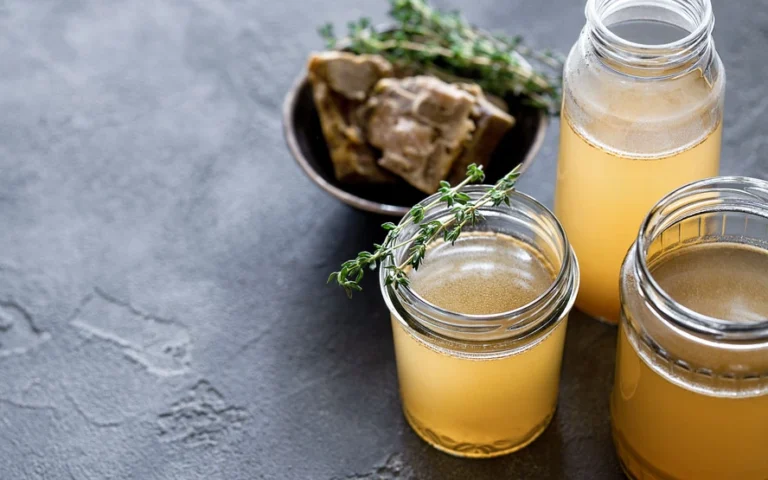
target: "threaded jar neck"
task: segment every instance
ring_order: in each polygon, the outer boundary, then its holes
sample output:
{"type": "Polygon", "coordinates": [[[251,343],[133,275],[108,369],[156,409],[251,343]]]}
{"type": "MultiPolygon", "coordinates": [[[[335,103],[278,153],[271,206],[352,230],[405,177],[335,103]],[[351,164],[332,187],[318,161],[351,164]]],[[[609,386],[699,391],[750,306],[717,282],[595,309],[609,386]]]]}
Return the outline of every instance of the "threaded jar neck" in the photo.
{"type": "Polygon", "coordinates": [[[712,35],[714,20],[710,0],[588,0],[585,12],[587,20],[586,31],[587,42],[597,57],[608,67],[617,72],[628,76],[652,80],[677,78],[697,68],[707,72],[714,50],[712,35]],[[665,43],[652,41],[641,43],[624,38],[615,33],[612,27],[630,22],[650,22],[672,25],[689,33],[682,38],[665,43]]]}
{"type": "Polygon", "coordinates": [[[641,226],[634,253],[634,268],[642,294],[650,306],[663,320],[691,334],[707,340],[732,343],[763,341],[768,340],[768,319],[756,322],[737,322],[715,318],[696,312],[678,303],[665,292],[654,278],[649,267],[649,258],[662,253],[665,249],[686,244],[683,225],[693,226],[698,225],[696,240],[707,239],[714,242],[723,241],[740,243],[768,250],[768,182],[754,178],[734,177],[716,177],[691,183],[672,192],[659,201],[651,210],[641,226]]]}
{"type": "MultiPolygon", "coordinates": [[[[397,249],[392,257],[385,260],[381,267],[380,282],[383,295],[388,306],[409,328],[453,346],[473,345],[492,350],[496,344],[499,350],[505,349],[504,345],[522,341],[554,326],[571,310],[578,289],[579,279],[578,264],[562,227],[552,213],[540,203],[525,194],[514,192],[510,195],[511,206],[485,206],[478,209],[483,218],[474,229],[478,232],[492,232],[511,236],[537,249],[555,269],[556,275],[550,287],[531,302],[511,311],[485,315],[471,315],[449,311],[431,303],[409,287],[385,285],[387,267],[408,257],[411,245],[405,245],[397,249]]],[[[422,222],[446,221],[454,215],[446,205],[440,205],[429,211],[422,222]]],[[[474,201],[480,199],[490,186],[470,186],[462,190],[474,201]]],[[[419,226],[411,223],[401,232],[401,238],[412,238],[419,226]]],[[[421,203],[428,204],[440,195],[436,194],[421,203]]],[[[464,236],[473,228],[466,226],[464,236]]],[[[462,248],[458,245],[446,248],[462,248]]]]}

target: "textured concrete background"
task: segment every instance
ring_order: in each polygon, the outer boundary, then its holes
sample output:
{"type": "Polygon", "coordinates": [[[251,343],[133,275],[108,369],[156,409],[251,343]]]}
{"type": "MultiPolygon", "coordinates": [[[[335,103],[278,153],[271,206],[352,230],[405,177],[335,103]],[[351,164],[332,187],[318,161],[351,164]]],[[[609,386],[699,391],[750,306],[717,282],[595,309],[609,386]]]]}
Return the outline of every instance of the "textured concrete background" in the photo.
{"type": "MultiPolygon", "coordinates": [[[[386,479],[617,478],[619,474],[609,436],[607,398],[612,376],[615,330],[576,314],[570,323],[559,408],[555,421],[540,439],[521,453],[491,461],[457,460],[429,448],[410,431],[400,413],[387,312],[373,282],[352,301],[324,284],[327,274],[343,260],[380,238],[379,219],[348,209],[313,186],[296,167],[282,142],[279,112],[284,93],[310,50],[322,47],[314,28],[323,21],[345,22],[364,13],[383,21],[386,4],[381,0],[168,0],[60,1],[0,0],[0,479],[386,479]]],[[[718,47],[728,69],[728,87],[723,172],[766,176],[768,6],[763,0],[716,3],[718,47]]],[[[463,9],[474,23],[512,33],[524,32],[532,44],[568,50],[583,23],[582,0],[441,0],[439,6],[463,9]]],[[[558,128],[556,121],[523,189],[551,203],[558,128]]]]}

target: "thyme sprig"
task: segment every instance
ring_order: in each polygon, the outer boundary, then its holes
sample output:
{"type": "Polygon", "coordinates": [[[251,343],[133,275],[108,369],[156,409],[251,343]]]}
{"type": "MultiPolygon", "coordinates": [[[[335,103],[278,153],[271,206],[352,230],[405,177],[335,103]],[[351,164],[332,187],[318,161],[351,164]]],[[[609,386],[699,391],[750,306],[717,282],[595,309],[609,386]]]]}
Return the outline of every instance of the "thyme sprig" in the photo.
{"type": "Polygon", "coordinates": [[[367,269],[374,270],[386,259],[391,259],[384,283],[396,287],[410,285],[407,273],[408,268],[418,269],[426,255],[428,244],[442,236],[443,240],[454,244],[461,234],[466,225],[476,225],[483,218],[479,210],[486,205],[498,206],[502,204],[510,205],[509,196],[514,189],[519,175],[519,165],[488,189],[475,202],[463,189],[467,184],[482,182],[485,177],[482,167],[475,164],[468,165],[466,178],[454,187],[444,180],[437,192],[441,195],[426,205],[418,204],[411,208],[402,221],[397,225],[391,222],[383,223],[382,228],[388,232],[382,244],[374,244],[374,252],[362,251],[354,258],[343,263],[340,270],[329,274],[328,283],[335,281],[351,297],[353,292],[362,290],[360,284],[367,269]],[[424,221],[426,213],[442,203],[450,208],[451,216],[443,220],[424,221]],[[400,238],[404,228],[414,223],[418,224],[419,228],[415,234],[407,238],[400,238]],[[395,250],[408,246],[408,256],[398,264],[394,258],[395,250]]]}
{"type": "Polygon", "coordinates": [[[510,94],[523,97],[527,103],[555,114],[560,106],[563,60],[562,56],[549,50],[537,51],[524,45],[520,36],[510,37],[486,32],[473,27],[457,12],[443,12],[433,9],[423,0],[390,0],[390,15],[397,23],[396,28],[379,32],[367,17],[349,23],[347,37],[337,40],[332,24],[326,24],[319,30],[329,49],[335,48],[342,41],[350,51],[360,54],[380,54],[400,67],[452,78],[459,77],[474,81],[487,92],[503,97],[510,94]]]}

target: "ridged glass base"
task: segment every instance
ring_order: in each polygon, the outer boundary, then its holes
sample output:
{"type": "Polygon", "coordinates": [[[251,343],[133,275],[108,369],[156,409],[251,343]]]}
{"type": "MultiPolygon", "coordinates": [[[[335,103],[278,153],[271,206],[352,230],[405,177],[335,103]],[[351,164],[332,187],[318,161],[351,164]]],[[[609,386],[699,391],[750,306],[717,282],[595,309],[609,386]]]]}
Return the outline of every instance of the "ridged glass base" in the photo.
{"type": "Polygon", "coordinates": [[[497,441],[491,444],[479,444],[457,441],[444,435],[439,435],[419,422],[404,408],[404,416],[416,434],[433,447],[448,454],[459,457],[472,458],[491,458],[513,453],[527,446],[542,434],[551,422],[554,412],[548,416],[538,425],[522,440],[505,440],[497,441]]]}

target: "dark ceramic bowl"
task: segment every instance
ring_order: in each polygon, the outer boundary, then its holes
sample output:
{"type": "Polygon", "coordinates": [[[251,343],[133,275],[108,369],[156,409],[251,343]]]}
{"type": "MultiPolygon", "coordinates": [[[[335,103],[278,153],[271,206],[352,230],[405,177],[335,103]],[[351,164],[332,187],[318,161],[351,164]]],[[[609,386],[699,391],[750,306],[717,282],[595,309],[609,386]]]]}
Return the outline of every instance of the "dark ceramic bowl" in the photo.
{"type": "MultiPolygon", "coordinates": [[[[286,96],[283,106],[283,130],[288,147],[299,165],[310,178],[324,190],[343,202],[361,210],[399,217],[404,215],[415,204],[429,196],[404,182],[386,185],[363,184],[359,185],[344,184],[336,180],[331,159],[321,128],[318,114],[313,100],[312,89],[305,72],[296,81],[286,96]]],[[[547,115],[534,108],[522,105],[517,98],[504,99],[517,122],[499,143],[487,167],[485,183],[493,184],[518,164],[522,164],[522,173],[529,167],[542,144],[548,123],[547,115]]]]}

